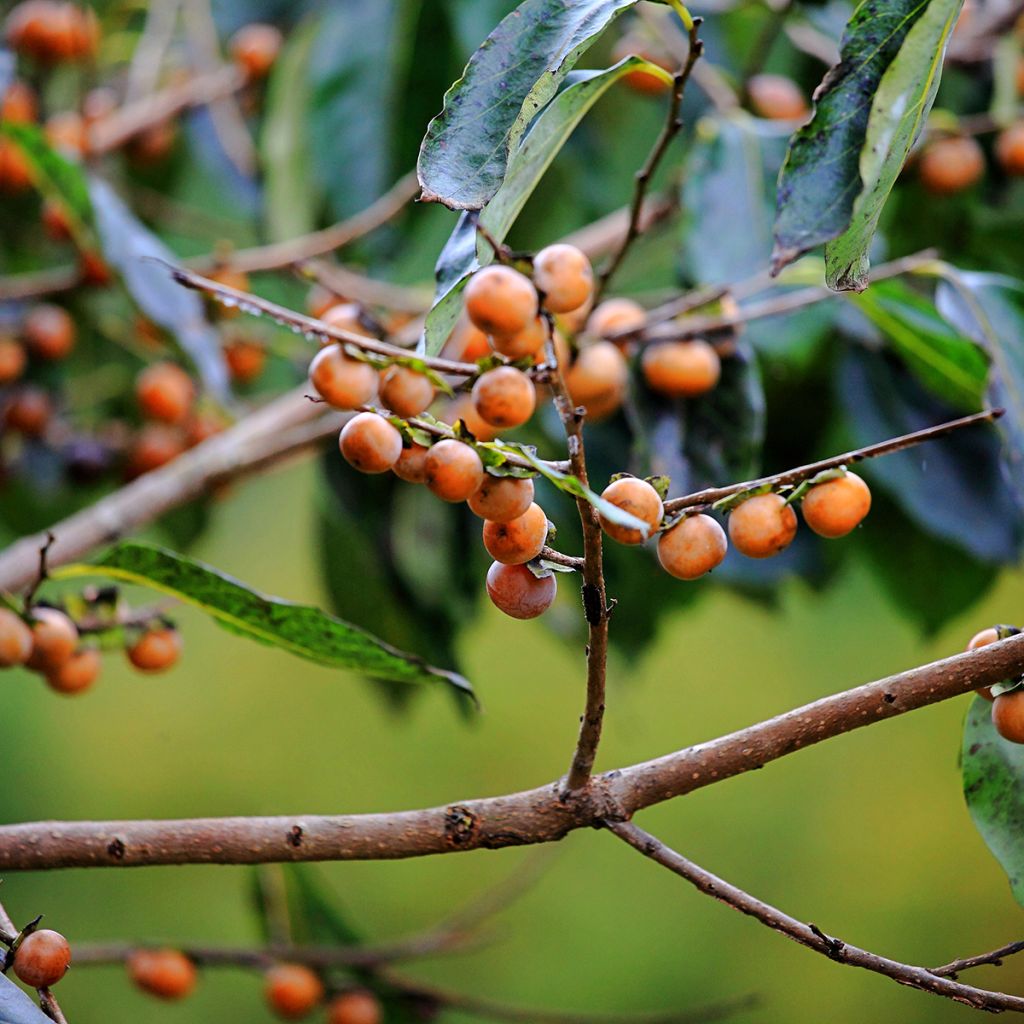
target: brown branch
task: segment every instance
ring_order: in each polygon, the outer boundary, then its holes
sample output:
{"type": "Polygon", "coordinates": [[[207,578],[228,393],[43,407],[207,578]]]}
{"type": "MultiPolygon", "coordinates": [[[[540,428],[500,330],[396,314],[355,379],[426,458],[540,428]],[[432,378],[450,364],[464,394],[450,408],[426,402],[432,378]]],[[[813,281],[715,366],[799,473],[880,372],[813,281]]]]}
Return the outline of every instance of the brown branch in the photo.
{"type": "MultiPolygon", "coordinates": [[[[290,457],[337,433],[343,421],[342,414],[324,413],[324,407],[308,402],[302,387],[279,398],[228,429],[197,446],[166,465],[143,476],[50,528],[56,538],[48,554],[50,566],[65,564],[146,525],[168,511],[203,494],[216,484],[244,476],[290,457]]],[[[46,532],[23,537],[0,552],[0,590],[19,592],[32,582],[38,565],[38,552],[46,537],[46,532]]]]}
{"type": "Polygon", "coordinates": [[[704,490],[670,500],[665,503],[665,513],[670,514],[687,509],[709,506],[723,499],[742,492],[763,487],[781,488],[802,482],[826,470],[854,464],[858,462],[903,450],[942,437],[969,426],[993,421],[1003,415],[1003,409],[989,409],[878,443],[843,453],[820,461],[754,480],[704,490]]]}
{"type": "Polygon", "coordinates": [[[583,569],[585,564],[585,559],[580,557],[567,555],[550,547],[546,546],[541,550],[538,558],[560,565],[577,570],[583,569]]]}
{"type": "Polygon", "coordinates": [[[959,972],[981,966],[1001,966],[1005,958],[1018,953],[1024,951],[1024,941],[1016,941],[989,952],[954,960],[942,966],[929,969],[930,973],[955,979],[959,972]]]}
{"type": "Polygon", "coordinates": [[[96,122],[89,130],[89,152],[93,155],[100,155],[117,149],[137,135],[172,118],[183,110],[209,104],[221,98],[232,95],[245,85],[246,77],[238,67],[225,66],[208,73],[197,75],[183,82],[169,87],[136,102],[126,104],[113,114],[96,122]]]}
{"type": "Polygon", "coordinates": [[[754,770],[808,746],[1024,673],[1024,632],[992,644],[830,696],[728,735],[593,778],[591,785],[568,801],[561,798],[561,781],[527,791],[418,810],[375,814],[322,816],[310,815],[131,821],[41,822],[0,826],[0,871],[36,870],[66,867],[121,867],[193,863],[243,864],[324,860],[383,860],[558,841],[571,831],[612,819],[625,819],[638,810],[754,770]]]}
{"type": "Polygon", "coordinates": [[[612,277],[621,265],[633,243],[640,235],[641,217],[647,191],[653,176],[674,139],[682,128],[683,123],[680,114],[683,95],[694,66],[702,53],[703,45],[698,36],[701,19],[694,17],[688,31],[689,43],[686,60],[675,75],[666,120],[660,133],[641,168],[636,174],[634,191],[626,233],[619,246],[599,275],[595,292],[595,303],[603,295],[612,277]]]}
{"type": "Polygon", "coordinates": [[[326,228],[285,241],[233,252],[226,255],[214,254],[197,257],[185,261],[187,266],[200,270],[208,270],[225,264],[240,271],[255,272],[282,268],[332,252],[366,235],[385,224],[405,209],[418,190],[415,172],[406,175],[369,206],[352,216],[326,228]]]}
{"type": "Polygon", "coordinates": [[[81,273],[79,267],[57,267],[4,277],[0,277],[0,302],[28,300],[49,294],[54,294],[71,290],[81,282],[81,273]]]}
{"type": "Polygon", "coordinates": [[[703,869],[634,824],[627,822],[608,822],[607,828],[635,849],[689,882],[697,889],[804,946],[839,963],[862,968],[886,976],[901,984],[977,1008],[996,1012],[1007,1010],[1024,1013],[1024,998],[965,985],[937,975],[925,968],[895,961],[826,935],[815,925],[802,922],[703,869]]]}
{"type": "Polygon", "coordinates": [[[302,275],[310,278],[337,294],[343,296],[348,300],[371,306],[378,306],[391,311],[414,314],[423,314],[429,309],[431,302],[430,289],[413,287],[372,279],[349,268],[319,260],[310,260],[298,264],[297,269],[302,275]]]}
{"type": "MultiPolygon", "coordinates": [[[[582,603],[588,627],[586,700],[577,742],[565,782],[564,794],[576,793],[589,783],[602,731],[605,707],[609,606],[603,570],[603,533],[597,509],[584,498],[576,498],[576,504],[583,534],[582,585],[582,603]]],[[[566,435],[571,473],[585,486],[589,486],[583,435],[584,411],[573,405],[556,352],[553,339],[553,326],[549,320],[546,347],[546,361],[550,367],[549,386],[566,435]]]]}
{"type": "Polygon", "coordinates": [[[37,990],[38,994],[40,1007],[45,1014],[58,1024],[68,1024],[67,1020],[50,989],[45,987],[37,990]]]}

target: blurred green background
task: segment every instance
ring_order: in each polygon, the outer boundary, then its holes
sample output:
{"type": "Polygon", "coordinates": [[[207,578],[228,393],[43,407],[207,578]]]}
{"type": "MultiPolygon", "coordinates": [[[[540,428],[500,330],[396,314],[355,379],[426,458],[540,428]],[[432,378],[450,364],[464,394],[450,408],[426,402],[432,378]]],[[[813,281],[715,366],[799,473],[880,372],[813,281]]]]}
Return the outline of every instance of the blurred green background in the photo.
{"type": "MultiPolygon", "coordinates": [[[[205,510],[178,518],[175,545],[274,595],[332,606],[396,643],[450,665],[452,652],[484,701],[485,715],[467,725],[443,692],[425,693],[401,713],[368,683],[235,638],[186,609],[184,662],[165,677],[142,678],[111,654],[97,689],[78,701],[59,699],[26,673],[2,678],[0,821],[379,811],[424,806],[540,785],[566,770],[584,694],[583,662],[580,617],[569,578],[546,625],[506,620],[483,600],[479,545],[445,512],[354,474],[335,456],[330,465],[341,506],[329,510],[312,460],[234,487],[205,510]],[[388,533],[397,500],[405,518],[388,533]]],[[[1021,534],[998,469],[994,432],[889,462],[902,468],[874,478],[876,509],[855,538],[815,545],[805,531],[785,557],[757,565],[731,557],[713,582],[675,583],[632,550],[611,553],[609,589],[619,597],[602,768],[619,766],[698,742],[819,697],[957,651],[984,625],[1018,621],[1024,581],[1015,564],[1021,534]]],[[[957,760],[965,698],[882,723],[639,815],[639,822],[703,865],[833,935],[906,961],[933,965],[1021,937],[1021,911],[964,810],[957,760]]],[[[218,148],[205,111],[184,117],[169,161],[140,171],[115,153],[100,169],[132,203],[151,192],[172,202],[144,221],[182,256],[285,236],[360,210],[413,165],[419,140],[446,87],[513,0],[337,0],[332,4],[220,0],[212,5],[222,37],[256,17],[280,23],[289,40],[282,58],[305,75],[293,92],[291,72],[272,79],[252,120],[261,157],[259,183],[241,181],[218,148]]],[[[495,943],[471,953],[414,964],[410,974],[516,1005],[601,1011],[684,1008],[752,992],[761,1002],[736,1021],[937,1022],[964,1020],[976,1012],[820,958],[700,895],[607,835],[585,831],[566,838],[540,881],[495,922],[495,943]]],[[[773,471],[963,412],[922,391],[886,334],[842,300],[748,330],[763,372],[768,412],[763,468],[773,471]]],[[[754,118],[714,117],[700,91],[689,91],[686,136],[658,185],[681,184],[686,215],[637,247],[615,287],[651,302],[681,287],[742,278],[766,264],[774,179],[787,130],[754,118]]],[[[41,912],[74,942],[135,939],[176,943],[258,942],[248,868],[187,868],[7,875],[0,896],[19,922],[41,912]]],[[[538,247],[620,205],[664,115],[662,104],[615,88],[585,120],[530,201],[512,243],[538,247]]],[[[355,925],[377,940],[421,930],[510,875],[536,852],[508,849],[406,862],[318,866],[355,925]]],[[[911,176],[901,181],[884,219],[878,257],[935,245],[963,266],[1018,273],[1024,251],[1024,186],[993,167],[974,190],[937,202],[911,176]]],[[[60,999],[71,1022],[270,1020],[256,977],[211,969],[188,1003],[163,1006],[135,991],[118,968],[81,968],[60,985],[60,999]]],[[[113,416],[137,420],[130,383],[143,360],[110,344],[109,322],[134,323],[129,301],[79,290],[67,300],[82,332],[75,357],[43,380],[64,401],[82,373],[110,372],[117,385],[108,399],[64,411],[83,432],[113,416]]],[[[380,279],[424,283],[456,218],[446,210],[417,207],[343,256],[380,279]]],[[[27,447],[0,500],[0,539],[46,525],[97,494],[66,483],[57,454],[27,447]]],[[[771,15],[763,2],[702,3],[709,61],[736,83],[771,15]]],[[[42,238],[31,198],[0,203],[0,267],[5,274],[61,264],[69,253],[42,238]]],[[[252,328],[272,352],[266,375],[241,395],[256,404],[303,379],[309,346],[264,324],[252,328]]],[[[147,10],[138,0],[106,0],[103,60],[119,75],[131,57],[147,10]]],[[[988,70],[969,67],[947,73],[939,102],[963,114],[986,111],[993,89],[988,70]]],[[[618,419],[592,434],[595,481],[624,466],[632,438],[618,419]]],[[[766,63],[812,91],[825,67],[780,35],[766,63]]],[[[793,4],[793,17],[835,41],[851,4],[793,4]]],[[[271,274],[255,276],[254,290],[300,308],[306,284],[271,274]]],[[[979,984],[1024,991],[1024,958],[970,975],[979,984]]],[[[69,105],[87,83],[61,73],[40,84],[49,111],[69,105]]],[[[568,511],[551,501],[565,551],[579,550],[568,511]]],[[[706,481],[685,457],[675,492],[706,481]]],[[[604,65],[620,26],[583,63],[604,65]]]]}
{"type": "MultiPolygon", "coordinates": [[[[430,694],[399,718],[364,683],[229,636],[196,614],[182,614],[187,640],[183,664],[165,677],[141,678],[111,655],[99,686],[83,700],[59,700],[33,677],[14,672],[4,679],[2,820],[374,811],[428,805],[542,784],[565,770],[583,694],[583,659],[538,624],[509,621],[488,606],[466,631],[459,649],[487,708],[476,725],[463,725],[442,693],[430,694]]],[[[645,812],[638,821],[707,867],[843,939],[913,962],[934,964],[1018,938],[1022,920],[1002,873],[967,819],[956,763],[965,698],[904,716],[804,751],[752,773],[645,812]]],[[[495,922],[496,943],[469,954],[417,963],[410,974],[517,1004],[599,1010],[686,1007],[749,991],[763,999],[742,1021],[964,1021],[974,1012],[820,958],[708,899],[607,835],[583,831],[566,838],[538,884],[495,922]]],[[[895,617],[880,586],[854,567],[821,595],[791,580],[774,614],[722,591],[662,621],[657,641],[643,658],[613,665],[602,768],[625,764],[719,734],[819,696],[957,651],[977,627],[1012,617],[1024,594],[1024,577],[1008,571],[984,602],[926,642],[895,617]]],[[[248,868],[192,867],[7,875],[4,902],[19,920],[42,912],[74,942],[121,939],[240,943],[257,940],[248,868]]],[[[315,475],[308,463],[238,487],[222,504],[195,553],[269,591],[300,600],[322,600],[311,516],[315,475]]],[[[379,939],[420,930],[515,870],[531,850],[504,850],[391,863],[318,866],[355,923],[379,939]]],[[[207,971],[193,999],[166,1007],[136,992],[119,968],[82,967],[61,983],[61,1003],[75,1024],[117,1018],[144,1021],[269,1020],[257,978],[229,970],[207,971]]],[[[1005,968],[976,971],[971,980],[1012,990],[1024,983],[1024,963],[1011,960],[1005,968]]],[[[560,601],[573,605],[573,586],[563,584],[560,601]]]]}

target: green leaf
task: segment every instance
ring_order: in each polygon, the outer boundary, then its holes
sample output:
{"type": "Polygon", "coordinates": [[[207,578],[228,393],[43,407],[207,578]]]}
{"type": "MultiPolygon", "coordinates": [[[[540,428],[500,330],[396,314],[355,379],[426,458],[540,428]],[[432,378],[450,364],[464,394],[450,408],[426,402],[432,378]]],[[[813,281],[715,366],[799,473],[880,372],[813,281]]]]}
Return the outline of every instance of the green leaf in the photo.
{"type": "Polygon", "coordinates": [[[175,255],[166,245],[143,225],[108,183],[93,175],[88,182],[97,230],[106,261],[120,273],[126,288],[137,306],[146,316],[171,334],[195,366],[206,388],[221,401],[230,402],[228,376],[218,335],[206,320],[204,306],[199,294],[178,284],[166,271],[165,265],[177,263],[175,255]]]}
{"type": "Polygon", "coordinates": [[[315,607],[296,604],[262,594],[207,565],[153,545],[131,541],[117,545],[93,563],[66,566],[54,571],[54,577],[102,576],[155,589],[203,610],[228,630],[324,665],[367,673],[372,676],[403,683],[427,683],[446,682],[465,696],[474,697],[469,683],[459,675],[427,665],[416,656],[399,651],[362,630],[315,607]]]}
{"type": "Polygon", "coordinates": [[[89,249],[94,246],[91,231],[93,213],[86,179],[82,166],[69,160],[50,146],[38,125],[4,122],[0,122],[0,137],[6,136],[22,151],[29,163],[37,187],[46,199],[60,203],[67,214],[72,235],[80,249],[89,249]]]}
{"type": "Polygon", "coordinates": [[[286,884],[293,921],[298,938],[302,941],[314,944],[345,946],[359,946],[363,941],[363,937],[348,921],[339,907],[335,898],[323,882],[319,873],[312,866],[287,864],[282,866],[286,873],[286,884]]]}
{"type": "Polygon", "coordinates": [[[0,973],[0,1024],[52,1024],[51,1020],[32,1000],[26,993],[6,977],[0,973]]]}
{"type": "Polygon", "coordinates": [[[947,266],[936,295],[937,308],[955,326],[982,346],[991,358],[986,401],[1006,411],[995,425],[1003,439],[1002,456],[1007,478],[1014,492],[1018,506],[1024,510],[1024,350],[1020,341],[1024,336],[1024,283],[1002,275],[961,271],[947,266]]]}
{"type": "Polygon", "coordinates": [[[863,293],[853,296],[852,300],[882,333],[891,348],[929,391],[952,406],[965,412],[980,410],[988,376],[988,360],[983,350],[971,339],[952,326],[929,300],[899,281],[879,282],[863,293]]]}
{"type": "MultiPolygon", "coordinates": [[[[544,174],[581,120],[608,89],[625,74],[640,69],[648,73],[668,77],[664,70],[638,57],[628,57],[604,71],[578,73],[540,116],[510,160],[504,182],[480,215],[481,222],[496,241],[503,241],[544,174]]],[[[461,292],[472,273],[493,260],[493,252],[486,243],[478,243],[476,228],[469,216],[463,214],[439,256],[435,268],[437,287],[434,305],[427,317],[424,332],[426,354],[436,355],[443,347],[453,328],[461,310],[461,292]]]]}
{"type": "Polygon", "coordinates": [[[850,224],[856,200],[861,191],[860,156],[866,140],[872,100],[887,69],[894,60],[914,23],[924,14],[930,0],[890,0],[885,4],[874,0],[861,0],[843,32],[840,62],[830,70],[817,90],[813,118],[794,135],[778,182],[773,268],[776,272],[803,253],[842,234],[850,224]]]}
{"type": "Polygon", "coordinates": [[[480,210],[496,193],[505,176],[509,160],[527,126],[554,96],[559,84],[593,40],[623,11],[635,5],[637,0],[525,0],[501,22],[470,59],[461,78],[446,93],[442,112],[430,122],[419,153],[418,172],[425,199],[459,210],[480,210]]]}
{"type": "Polygon", "coordinates": [[[1024,745],[1013,743],[999,736],[991,721],[991,704],[979,696],[974,696],[965,721],[962,750],[962,776],[965,799],[973,821],[981,836],[1008,876],[1012,892],[1018,903],[1024,904],[1024,745]]]}
{"type": "Polygon", "coordinates": [[[318,199],[317,190],[311,186],[309,171],[311,153],[308,115],[311,97],[311,87],[307,71],[312,47],[317,38],[321,22],[316,18],[309,18],[288,35],[283,49],[274,66],[268,86],[260,142],[260,152],[264,181],[264,216],[267,240],[282,241],[308,233],[316,226],[318,199]]]}
{"type": "Polygon", "coordinates": [[[827,283],[834,290],[862,290],[867,286],[868,254],[884,204],[908,156],[926,121],[938,88],[947,44],[964,0],[930,0],[925,11],[913,25],[898,53],[884,74],[873,98],[859,164],[860,192],[854,204],[849,225],[840,236],[826,245],[827,283]]]}

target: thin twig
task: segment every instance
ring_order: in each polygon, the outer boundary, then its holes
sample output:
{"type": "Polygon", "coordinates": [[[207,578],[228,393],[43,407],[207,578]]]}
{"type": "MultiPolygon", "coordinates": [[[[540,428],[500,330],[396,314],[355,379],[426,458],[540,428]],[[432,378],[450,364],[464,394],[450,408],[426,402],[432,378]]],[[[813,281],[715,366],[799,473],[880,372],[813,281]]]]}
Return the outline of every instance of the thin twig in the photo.
{"type": "Polygon", "coordinates": [[[14,942],[20,931],[7,912],[3,904],[0,902],[0,942],[9,945],[14,942]]]}
{"type": "Polygon", "coordinates": [[[68,1024],[67,1020],[55,998],[49,988],[41,988],[37,990],[38,994],[40,1007],[44,1013],[52,1019],[57,1024],[68,1024]]]}
{"type": "Polygon", "coordinates": [[[989,409],[983,411],[861,448],[773,475],[749,481],[704,490],[670,500],[665,503],[665,513],[670,514],[686,509],[709,506],[732,495],[766,486],[774,488],[787,487],[811,478],[821,472],[903,450],[928,441],[943,437],[958,430],[978,424],[993,421],[1003,415],[1003,409],[989,409]]]}
{"type": "Polygon", "coordinates": [[[143,99],[154,91],[158,82],[165,54],[173,38],[181,0],[163,0],[148,5],[145,23],[132,57],[125,88],[125,97],[129,102],[143,99]]]}
{"type": "Polygon", "coordinates": [[[376,306],[393,312],[417,315],[424,314],[431,306],[431,291],[425,287],[412,287],[374,279],[346,267],[320,260],[309,260],[296,265],[297,271],[304,276],[310,278],[346,300],[369,306],[376,306]]]}
{"type": "Polygon", "coordinates": [[[227,265],[234,269],[247,272],[265,271],[285,267],[332,252],[366,235],[387,223],[404,210],[419,190],[415,172],[400,178],[389,190],[367,207],[351,217],[323,229],[285,241],[223,254],[219,253],[191,258],[185,262],[191,269],[202,270],[227,265]]]}
{"type": "Polygon", "coordinates": [[[541,551],[538,558],[560,565],[577,570],[583,569],[585,565],[585,558],[567,555],[552,548],[545,546],[541,551]]]}
{"type": "Polygon", "coordinates": [[[47,531],[42,542],[39,547],[37,572],[31,585],[25,594],[23,600],[25,612],[29,612],[33,607],[36,595],[39,589],[48,577],[48,563],[49,553],[55,541],[55,536],[51,531],[47,531]]]}
{"type": "Polygon", "coordinates": [[[800,921],[705,870],[667,846],[655,837],[630,822],[607,822],[606,827],[635,849],[689,882],[701,892],[718,900],[804,946],[839,963],[862,968],[886,976],[901,984],[981,1009],[997,1012],[1007,1010],[1024,1013],[1024,998],[967,986],[935,974],[925,968],[892,960],[827,935],[818,927],[800,921]]]}
{"type": "Polygon", "coordinates": [[[1016,941],[989,952],[954,960],[942,966],[929,969],[932,974],[955,979],[960,972],[981,966],[1002,966],[1003,960],[1008,957],[1024,951],[1024,941],[1016,941]]]}
{"type": "Polygon", "coordinates": [[[619,247],[600,274],[595,291],[595,301],[600,299],[614,274],[622,263],[633,243],[640,234],[641,215],[648,187],[654,174],[671,143],[682,128],[680,113],[682,100],[686,85],[695,64],[702,53],[703,45],[698,36],[701,19],[693,18],[689,30],[689,46],[686,61],[675,77],[666,121],[642,168],[637,172],[627,231],[619,247]]]}

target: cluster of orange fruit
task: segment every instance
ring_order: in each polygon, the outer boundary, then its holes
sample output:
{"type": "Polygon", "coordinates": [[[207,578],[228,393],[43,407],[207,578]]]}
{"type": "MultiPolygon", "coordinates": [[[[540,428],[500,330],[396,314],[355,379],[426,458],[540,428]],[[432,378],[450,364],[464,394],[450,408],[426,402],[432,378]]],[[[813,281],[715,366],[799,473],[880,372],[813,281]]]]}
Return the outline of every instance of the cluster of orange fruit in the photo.
{"type": "MultiPolygon", "coordinates": [[[[975,692],[992,704],[991,716],[993,724],[1000,736],[1013,743],[1024,744],[1024,687],[1008,690],[996,696],[993,695],[991,687],[981,687],[975,692]]],[[[985,628],[973,636],[966,647],[966,651],[973,651],[1020,632],[1017,627],[999,626],[985,628]]]]}
{"type": "MultiPolygon", "coordinates": [[[[532,278],[506,264],[491,265],[475,273],[465,288],[465,319],[453,332],[454,356],[510,360],[477,375],[467,405],[457,400],[444,419],[461,419],[471,438],[462,433],[425,445],[413,440],[383,412],[361,411],[345,424],[339,438],[340,453],[357,469],[368,474],[392,471],[403,480],[423,484],[445,502],[465,502],[483,521],[483,545],[494,561],[486,577],[491,602],[511,617],[526,619],[541,615],[554,601],[557,589],[555,574],[541,562],[551,524],[536,501],[531,477],[489,474],[472,440],[485,441],[529,421],[537,404],[537,387],[528,370],[550,359],[567,368],[564,379],[571,400],[593,420],[609,414],[623,401],[628,381],[627,352],[646,321],[645,309],[628,299],[611,299],[591,309],[595,278],[586,256],[573,246],[558,243],[540,251],[532,261],[532,278]],[[574,359],[560,327],[582,334],[574,359]]],[[[650,482],[626,476],[613,480],[601,497],[646,524],[647,533],[601,517],[607,535],[624,544],[638,544],[659,532],[658,555],[665,570],[680,579],[696,579],[720,564],[728,548],[724,530],[707,514],[685,516],[665,525],[663,498],[650,482]]],[[[389,365],[382,374],[372,363],[334,341],[326,343],[310,364],[310,383],[324,400],[338,409],[357,410],[376,400],[389,412],[406,422],[422,415],[435,400],[435,388],[425,373],[407,366],[389,365]]],[[[695,397],[715,387],[721,372],[716,348],[702,339],[658,342],[644,346],[639,360],[643,376],[650,389],[671,397],[695,397]]],[[[780,552],[792,541],[798,524],[791,502],[773,493],[753,496],[731,512],[728,531],[738,551],[761,559],[780,552]]],[[[805,521],[819,534],[838,538],[851,530],[867,515],[871,499],[867,484],[850,472],[812,486],[802,500],[805,521]]],[[[367,336],[358,307],[345,303],[321,311],[327,325],[367,336]]]]}
{"type": "MultiPolygon", "coordinates": [[[[85,692],[96,682],[102,667],[101,650],[81,637],[77,624],[63,610],[38,604],[23,616],[8,608],[0,607],[0,669],[24,667],[39,673],[51,689],[66,696],[85,692]]],[[[144,673],[162,672],[173,666],[180,656],[182,641],[176,629],[158,621],[134,631],[125,648],[125,654],[133,667],[144,673]]]]}

